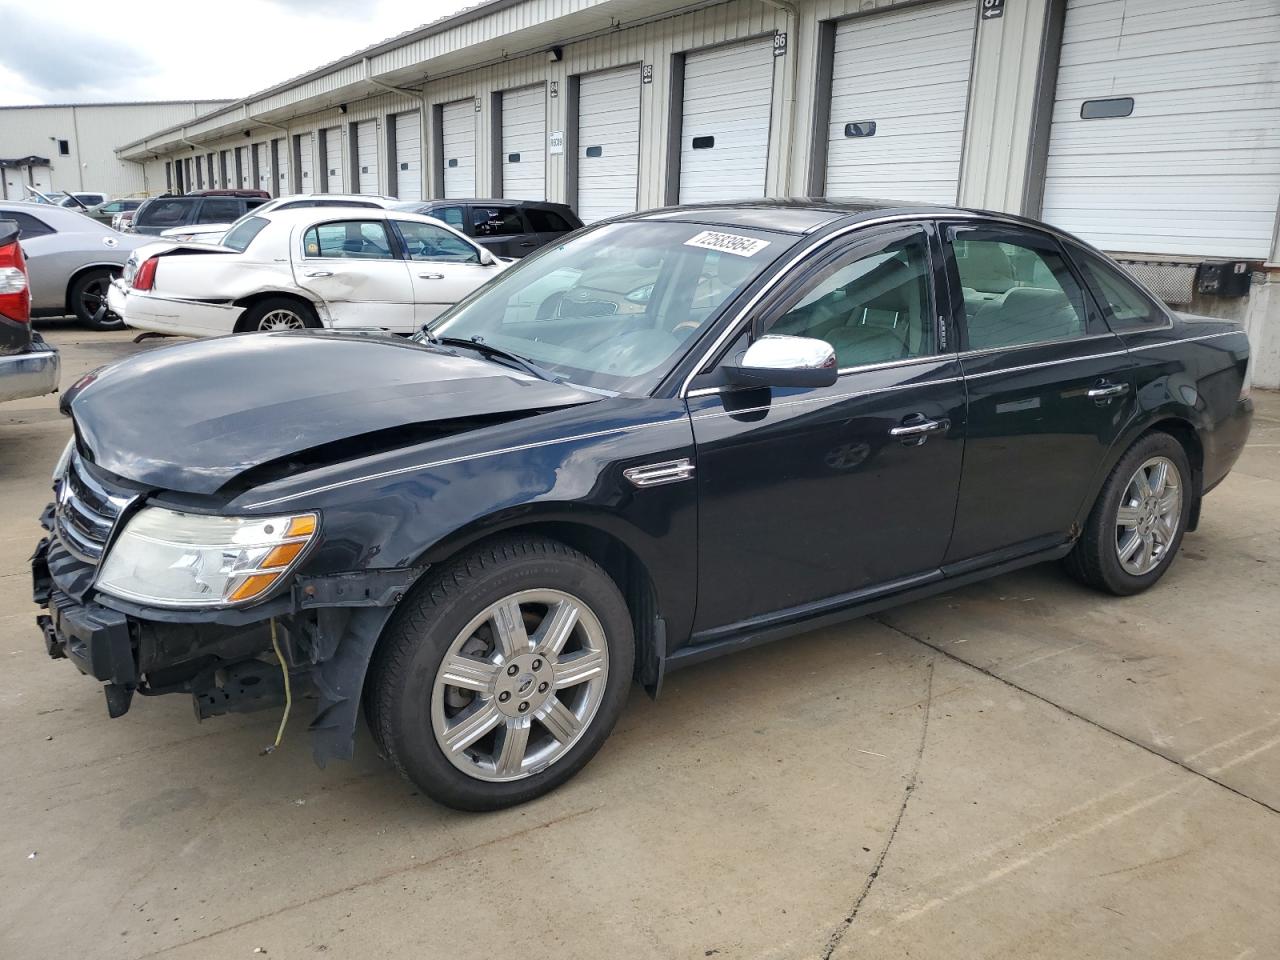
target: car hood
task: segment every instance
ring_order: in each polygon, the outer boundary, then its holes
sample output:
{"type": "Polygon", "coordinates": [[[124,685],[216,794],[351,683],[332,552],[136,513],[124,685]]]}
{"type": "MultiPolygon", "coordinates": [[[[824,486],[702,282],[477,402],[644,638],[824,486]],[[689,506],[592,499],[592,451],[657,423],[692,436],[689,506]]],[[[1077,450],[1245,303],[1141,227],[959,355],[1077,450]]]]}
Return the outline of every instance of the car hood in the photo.
{"type": "Polygon", "coordinates": [[[84,377],[65,393],[62,405],[75,419],[82,452],[94,463],[119,476],[156,488],[201,494],[214,493],[245,472],[281,460],[296,469],[323,459],[339,460],[430,439],[515,416],[594,401],[600,397],[566,385],[541,380],[495,362],[468,357],[393,337],[325,333],[245,334],[167,347],[125,360],[84,377]]]}

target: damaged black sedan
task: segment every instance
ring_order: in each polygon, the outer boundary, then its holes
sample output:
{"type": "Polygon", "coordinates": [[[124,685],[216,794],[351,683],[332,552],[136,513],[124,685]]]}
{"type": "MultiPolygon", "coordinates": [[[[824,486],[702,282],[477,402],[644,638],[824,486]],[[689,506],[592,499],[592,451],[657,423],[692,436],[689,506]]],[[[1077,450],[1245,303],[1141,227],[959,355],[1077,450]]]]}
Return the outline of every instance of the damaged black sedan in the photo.
{"type": "Polygon", "coordinates": [[[615,724],[633,680],[656,694],[669,670],[1041,561],[1059,559],[1081,581],[1120,596],[1148,588],[1164,574],[1200,514],[1202,497],[1228,473],[1249,434],[1248,341],[1237,323],[1173,315],[1098,251],[1039,223],[977,211],[811,201],[665,209],[598,224],[513,266],[412,339],[320,333],[244,334],[155,350],[87,375],[63,397],[75,431],[59,466],[32,571],[46,649],[104,683],[109,715],[122,715],[138,695],[190,694],[201,718],[313,699],[310,733],[317,762],[350,757],[360,708],[383,754],[434,799],[463,809],[493,809],[528,800],[564,782],[590,760],[615,724]]]}

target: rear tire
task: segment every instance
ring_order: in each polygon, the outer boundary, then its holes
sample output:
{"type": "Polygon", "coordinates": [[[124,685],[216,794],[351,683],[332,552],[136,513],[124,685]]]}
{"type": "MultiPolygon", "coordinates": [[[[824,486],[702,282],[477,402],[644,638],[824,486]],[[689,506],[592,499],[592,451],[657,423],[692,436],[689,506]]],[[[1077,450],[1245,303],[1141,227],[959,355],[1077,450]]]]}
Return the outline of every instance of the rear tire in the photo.
{"type": "Polygon", "coordinates": [[[87,271],[76,278],[68,291],[68,300],[72,310],[80,324],[94,330],[115,330],[124,328],[123,319],[110,312],[107,307],[107,293],[111,280],[120,274],[118,270],[99,269],[87,271]]]}
{"type": "Polygon", "coordinates": [[[1179,549],[1193,504],[1192,474],[1186,451],[1174,437],[1162,432],[1152,432],[1138,439],[1114,467],[1100,493],[1076,545],[1064,562],[1067,571],[1082,583],[1118,596],[1132,595],[1148,589],[1166,573],[1179,549]]]}
{"type": "Polygon", "coordinates": [[[313,308],[300,300],[284,296],[263,298],[249,306],[239,320],[236,327],[237,332],[268,332],[282,330],[316,329],[322,327],[313,308]]]}
{"type": "Polygon", "coordinates": [[[527,802],[565,783],[589,761],[610,733],[625,703],[634,663],[634,639],[628,609],[615,583],[594,561],[556,540],[525,536],[505,538],[477,548],[448,563],[404,599],[383,634],[371,664],[364,699],[369,724],[382,751],[404,776],[437,802],[460,810],[489,811],[527,802]]]}

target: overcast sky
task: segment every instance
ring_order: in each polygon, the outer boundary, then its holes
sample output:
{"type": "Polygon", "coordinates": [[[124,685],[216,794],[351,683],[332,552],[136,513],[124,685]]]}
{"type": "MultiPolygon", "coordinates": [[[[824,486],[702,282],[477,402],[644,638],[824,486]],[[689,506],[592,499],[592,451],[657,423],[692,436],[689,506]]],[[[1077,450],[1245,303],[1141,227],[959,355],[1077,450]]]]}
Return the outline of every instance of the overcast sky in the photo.
{"type": "Polygon", "coordinates": [[[201,0],[195,2],[142,0],[121,3],[81,0],[0,0],[0,104],[187,99],[238,99],[367,46],[474,4],[475,0],[201,0]]]}

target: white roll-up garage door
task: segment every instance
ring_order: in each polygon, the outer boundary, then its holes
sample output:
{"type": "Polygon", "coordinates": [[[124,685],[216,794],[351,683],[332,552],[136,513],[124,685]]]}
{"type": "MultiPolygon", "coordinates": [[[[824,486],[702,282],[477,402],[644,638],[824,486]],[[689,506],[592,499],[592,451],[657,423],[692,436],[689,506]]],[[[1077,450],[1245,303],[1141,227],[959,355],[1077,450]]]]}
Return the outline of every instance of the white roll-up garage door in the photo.
{"type": "Polygon", "coordinates": [[[579,80],[577,214],[586,223],[635,210],[637,206],[639,161],[640,101],[641,76],[637,67],[624,68],[586,75],[579,80]]]}
{"type": "Polygon", "coordinates": [[[219,186],[224,189],[230,189],[235,187],[234,179],[235,173],[234,162],[234,158],[231,150],[224,150],[220,152],[220,181],[219,186]]]}
{"type": "Polygon", "coordinates": [[[774,67],[773,42],[770,38],[688,54],[685,58],[680,168],[680,201],[684,203],[743,198],[757,198],[765,196],[774,67]]]}
{"type": "Polygon", "coordinates": [[[444,198],[461,198],[474,197],[476,190],[476,112],[473,99],[443,105],[442,110],[442,161],[444,168],[444,198]]]}
{"type": "Polygon", "coordinates": [[[396,161],[396,180],[395,191],[400,200],[422,200],[421,147],[421,120],[419,111],[396,114],[394,119],[395,127],[396,161]]]}
{"type": "Polygon", "coordinates": [[[356,160],[358,177],[357,182],[357,192],[363,194],[378,194],[378,158],[376,121],[368,120],[356,124],[356,160]]]}
{"type": "Polygon", "coordinates": [[[273,179],[270,157],[270,144],[265,142],[253,145],[256,160],[257,180],[252,189],[264,190],[270,193],[272,187],[273,179]]]}
{"type": "Polygon", "coordinates": [[[310,133],[305,133],[297,136],[296,141],[297,158],[299,178],[298,187],[298,193],[305,194],[314,194],[318,188],[316,183],[314,161],[314,135],[310,133]]]}
{"type": "Polygon", "coordinates": [[[501,114],[502,198],[542,201],[546,198],[545,177],[546,130],[545,85],[539,84],[520,89],[503,92],[501,114]]]}
{"type": "Polygon", "coordinates": [[[825,194],[830,197],[870,197],[950,204],[957,201],[978,3],[958,0],[849,19],[836,27],[825,194]]]}
{"type": "Polygon", "coordinates": [[[248,189],[252,187],[252,170],[249,155],[249,147],[236,147],[235,151],[236,167],[235,175],[238,181],[236,189],[248,189]]]}
{"type": "Polygon", "coordinates": [[[1043,218],[1109,251],[1257,259],[1269,258],[1276,220],[1276,198],[1280,183],[1280,4],[1275,0],[1222,0],[1216,3],[1155,3],[1150,0],[1068,1],[1056,91],[1042,211],[1043,218]]]}
{"type": "Polygon", "coordinates": [[[345,189],[345,184],[342,154],[341,128],[337,127],[324,129],[323,143],[324,147],[322,160],[326,176],[320,181],[324,186],[323,192],[330,193],[343,193],[345,189]]]}

